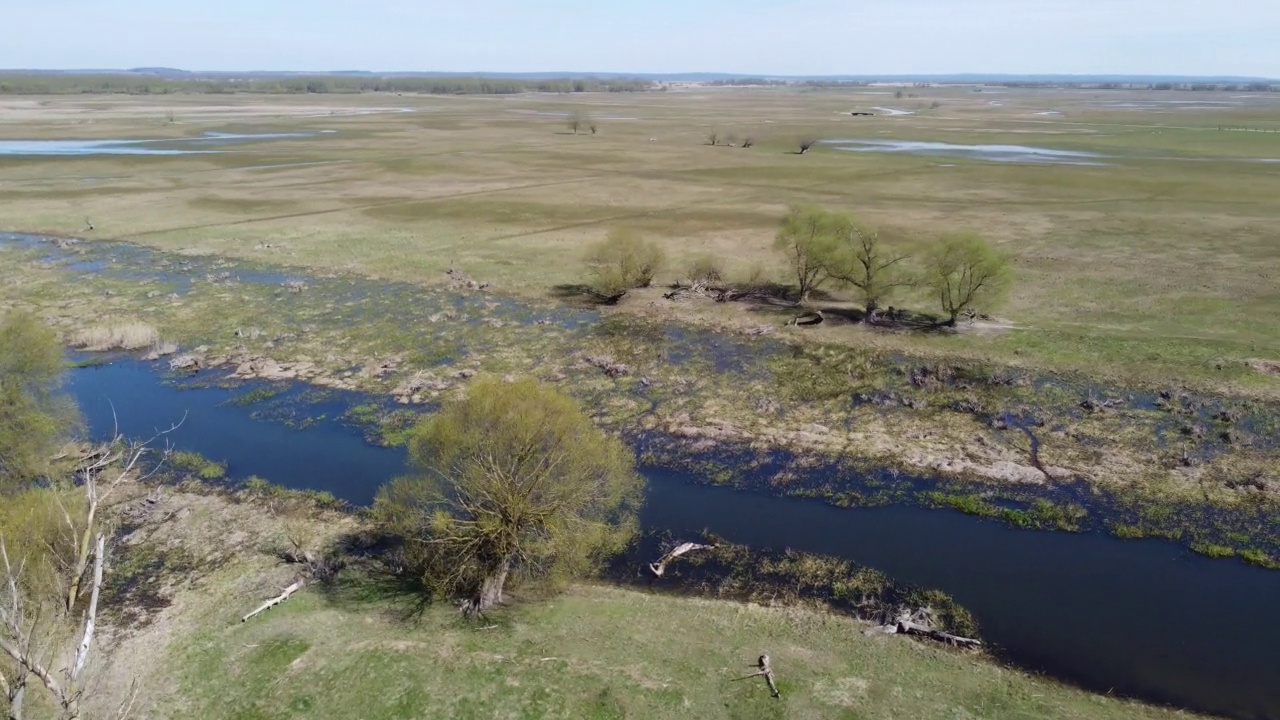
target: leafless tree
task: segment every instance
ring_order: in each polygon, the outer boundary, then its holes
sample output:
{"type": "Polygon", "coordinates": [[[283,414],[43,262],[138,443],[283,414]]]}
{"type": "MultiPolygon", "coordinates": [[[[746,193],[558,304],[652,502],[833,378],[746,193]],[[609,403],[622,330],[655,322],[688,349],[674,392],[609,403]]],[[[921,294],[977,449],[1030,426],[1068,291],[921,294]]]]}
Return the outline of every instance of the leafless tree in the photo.
{"type": "Polygon", "coordinates": [[[798,154],[804,154],[812,147],[818,143],[817,139],[808,137],[798,140],[799,151],[798,154]]]}
{"type": "Polygon", "coordinates": [[[753,146],[755,142],[751,136],[746,136],[743,140],[741,144],[741,148],[749,148],[753,146]]]}
{"type": "Polygon", "coordinates": [[[707,139],[709,145],[715,146],[718,144],[719,136],[717,132],[713,131],[708,134],[707,139]]]}
{"type": "MultiPolygon", "coordinates": [[[[40,583],[27,581],[28,559],[25,555],[16,565],[11,559],[5,538],[0,534],[0,651],[10,661],[0,676],[0,690],[7,696],[9,720],[23,720],[29,679],[34,678],[49,692],[62,720],[78,718],[86,691],[85,672],[96,635],[97,619],[107,553],[107,532],[103,529],[99,511],[106,499],[136,473],[152,442],[178,428],[180,422],[146,442],[128,443],[119,435],[88,453],[76,473],[87,502],[83,509],[69,510],[56,489],[51,493],[63,519],[72,554],[63,558],[52,547],[46,558],[54,570],[56,595],[47,597],[39,592],[40,583]],[[76,604],[87,593],[89,601],[79,622],[72,619],[76,604]],[[70,656],[69,665],[60,669],[56,667],[57,658],[70,656]],[[69,638],[61,629],[78,628],[69,638]],[[67,639],[76,640],[73,649],[66,645],[67,639]]],[[[117,715],[122,718],[132,706],[132,697],[117,715]]],[[[162,461],[141,478],[149,477],[160,469],[162,461]]],[[[168,455],[167,444],[162,453],[168,455]]]]}

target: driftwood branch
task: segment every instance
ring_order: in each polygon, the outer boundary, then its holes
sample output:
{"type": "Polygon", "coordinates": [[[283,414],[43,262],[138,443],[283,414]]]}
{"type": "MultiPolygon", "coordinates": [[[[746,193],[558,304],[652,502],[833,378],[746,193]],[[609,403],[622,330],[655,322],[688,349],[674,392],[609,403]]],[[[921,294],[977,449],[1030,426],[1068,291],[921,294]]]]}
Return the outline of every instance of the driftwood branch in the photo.
{"type": "Polygon", "coordinates": [[[755,677],[764,676],[773,698],[780,698],[780,692],[777,687],[775,677],[771,665],[769,655],[764,654],[759,657],[757,663],[751,666],[757,668],[756,672],[740,678],[736,678],[735,681],[750,679],[755,677]]]}
{"type": "Polygon", "coordinates": [[[959,636],[936,629],[930,608],[921,608],[913,612],[902,612],[894,622],[874,628],[874,632],[881,632],[889,634],[906,634],[927,637],[948,644],[961,647],[981,647],[982,643],[976,639],[959,636]]]}
{"type": "Polygon", "coordinates": [[[964,647],[980,647],[982,643],[978,639],[967,638],[940,631],[924,625],[920,625],[909,621],[899,621],[896,627],[898,633],[925,636],[949,644],[964,647]]]}
{"type": "Polygon", "coordinates": [[[700,550],[716,549],[716,545],[699,544],[690,542],[686,542],[678,545],[664,555],[655,563],[650,563],[647,567],[658,577],[663,577],[665,572],[666,566],[677,558],[689,552],[700,550]]]}
{"type": "Polygon", "coordinates": [[[305,586],[305,581],[300,579],[289,586],[279,595],[267,601],[257,608],[248,614],[242,617],[242,622],[246,622],[250,619],[282,603],[291,597],[295,593],[300,590],[305,586]]]}

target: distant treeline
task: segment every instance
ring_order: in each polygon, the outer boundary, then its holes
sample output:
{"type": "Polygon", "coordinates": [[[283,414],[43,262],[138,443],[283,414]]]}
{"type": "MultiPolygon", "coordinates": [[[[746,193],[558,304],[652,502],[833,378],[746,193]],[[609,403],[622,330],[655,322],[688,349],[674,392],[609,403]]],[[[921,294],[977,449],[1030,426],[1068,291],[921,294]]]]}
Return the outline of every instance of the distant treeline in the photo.
{"type": "Polygon", "coordinates": [[[455,77],[430,77],[322,76],[275,78],[199,78],[187,79],[125,74],[32,74],[0,76],[0,94],[172,94],[179,93],[212,94],[249,93],[280,94],[390,92],[437,94],[514,94],[528,92],[570,93],[591,92],[635,92],[653,89],[654,83],[643,80],[617,79],[511,79],[455,77]]]}
{"type": "Polygon", "coordinates": [[[1280,91],[1280,83],[1264,82],[1235,83],[1231,82],[1188,82],[1184,83],[1168,82],[1147,83],[1113,82],[1091,82],[1071,83],[1055,82],[1011,81],[998,83],[985,83],[990,85],[1014,88],[1053,88],[1074,87],[1086,89],[1128,90],[1187,91],[1275,92],[1280,91]]]}

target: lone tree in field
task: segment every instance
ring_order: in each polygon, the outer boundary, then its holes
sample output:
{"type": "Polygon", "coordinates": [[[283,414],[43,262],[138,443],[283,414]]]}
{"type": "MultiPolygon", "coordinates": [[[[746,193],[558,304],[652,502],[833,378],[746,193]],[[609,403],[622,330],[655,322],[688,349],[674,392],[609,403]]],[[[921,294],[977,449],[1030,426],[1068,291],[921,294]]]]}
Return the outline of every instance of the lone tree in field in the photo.
{"type": "Polygon", "coordinates": [[[712,146],[716,146],[719,140],[719,136],[717,132],[713,131],[707,135],[707,140],[708,144],[712,146]]]}
{"type": "Polygon", "coordinates": [[[827,271],[831,278],[841,284],[858,290],[867,313],[874,313],[896,288],[909,286],[914,283],[903,266],[909,255],[892,251],[886,247],[876,231],[865,227],[850,218],[844,217],[838,219],[836,247],[829,257],[827,271]]]}
{"type": "Polygon", "coordinates": [[[590,122],[585,113],[579,110],[574,110],[569,115],[567,119],[567,127],[576,135],[582,127],[590,122]]]}
{"type": "Polygon", "coordinates": [[[49,459],[74,428],[77,413],[73,405],[59,390],[62,367],[62,348],[53,332],[28,315],[12,313],[0,320],[0,495],[23,488],[43,475],[49,468],[49,459]]]}
{"type": "Polygon", "coordinates": [[[461,598],[468,613],[482,613],[501,601],[509,579],[561,583],[594,570],[604,558],[621,550],[633,535],[642,482],[635,469],[633,454],[622,442],[598,429],[575,401],[538,382],[479,381],[468,389],[467,397],[450,404],[413,430],[409,453],[421,474],[392,481],[378,492],[373,514],[386,531],[405,540],[405,565],[420,576],[427,592],[434,598],[461,598]]]}
{"type": "Polygon", "coordinates": [[[750,148],[755,144],[755,140],[750,136],[746,136],[743,140],[741,144],[741,148],[750,148]]]}
{"type": "Polygon", "coordinates": [[[800,302],[807,302],[810,293],[821,285],[827,278],[832,255],[836,247],[836,234],[840,227],[840,218],[826,210],[810,205],[795,205],[783,220],[775,241],[775,249],[783,253],[797,282],[800,302]]]}
{"type": "Polygon", "coordinates": [[[655,243],[644,239],[634,230],[627,228],[616,228],[609,232],[607,239],[588,248],[585,259],[591,277],[590,286],[592,293],[603,300],[612,302],[622,297],[628,290],[649,286],[657,273],[665,267],[666,256],[662,248],[655,243]]]}
{"type": "Polygon", "coordinates": [[[799,149],[798,154],[803,155],[810,149],[817,144],[818,140],[814,138],[807,137],[799,140],[798,145],[799,149]]]}
{"type": "Polygon", "coordinates": [[[991,246],[986,240],[975,234],[966,233],[944,237],[929,255],[925,279],[938,298],[942,311],[948,315],[948,324],[954,325],[959,315],[965,311],[991,307],[1002,301],[1012,282],[1012,273],[1009,258],[991,246]]]}

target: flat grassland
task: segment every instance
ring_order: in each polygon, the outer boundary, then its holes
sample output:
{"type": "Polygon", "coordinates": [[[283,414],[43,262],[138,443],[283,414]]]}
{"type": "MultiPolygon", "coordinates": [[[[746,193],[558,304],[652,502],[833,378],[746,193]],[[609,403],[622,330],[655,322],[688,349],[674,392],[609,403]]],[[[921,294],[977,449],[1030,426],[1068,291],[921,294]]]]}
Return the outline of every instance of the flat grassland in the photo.
{"type": "MultiPolygon", "coordinates": [[[[162,248],[421,282],[435,282],[452,266],[516,294],[545,297],[552,286],[582,281],[581,250],[616,226],[629,225],[666,246],[673,261],[663,280],[675,280],[689,259],[717,255],[737,278],[759,269],[785,281],[782,259],[770,249],[778,221],[789,203],[810,202],[853,213],[906,249],[920,251],[941,233],[968,228],[986,235],[1015,256],[1018,283],[1009,303],[997,312],[1013,330],[956,337],[887,335],[852,326],[822,329],[823,338],[925,354],[952,354],[1146,381],[1178,381],[1275,397],[1280,385],[1258,360],[1280,360],[1280,97],[1273,94],[975,88],[910,88],[898,99],[891,88],[691,88],[645,93],[455,97],[378,95],[87,97],[0,97],[0,140],[183,138],[210,132],[315,133],[210,146],[207,155],[0,156],[0,228],[131,241],[162,248]],[[803,137],[1027,146],[1097,155],[1066,158],[1080,164],[993,161],[942,154],[843,151],[830,144],[796,155],[796,140],[803,137]],[[598,123],[598,133],[568,131],[565,116],[582,110],[598,123]],[[723,144],[749,136],[757,143],[750,149],[723,144]]],[[[630,302],[634,309],[729,325],[761,322],[731,304],[673,305],[655,293],[630,302]]],[[[894,299],[899,306],[933,309],[923,293],[894,299]]]]}

